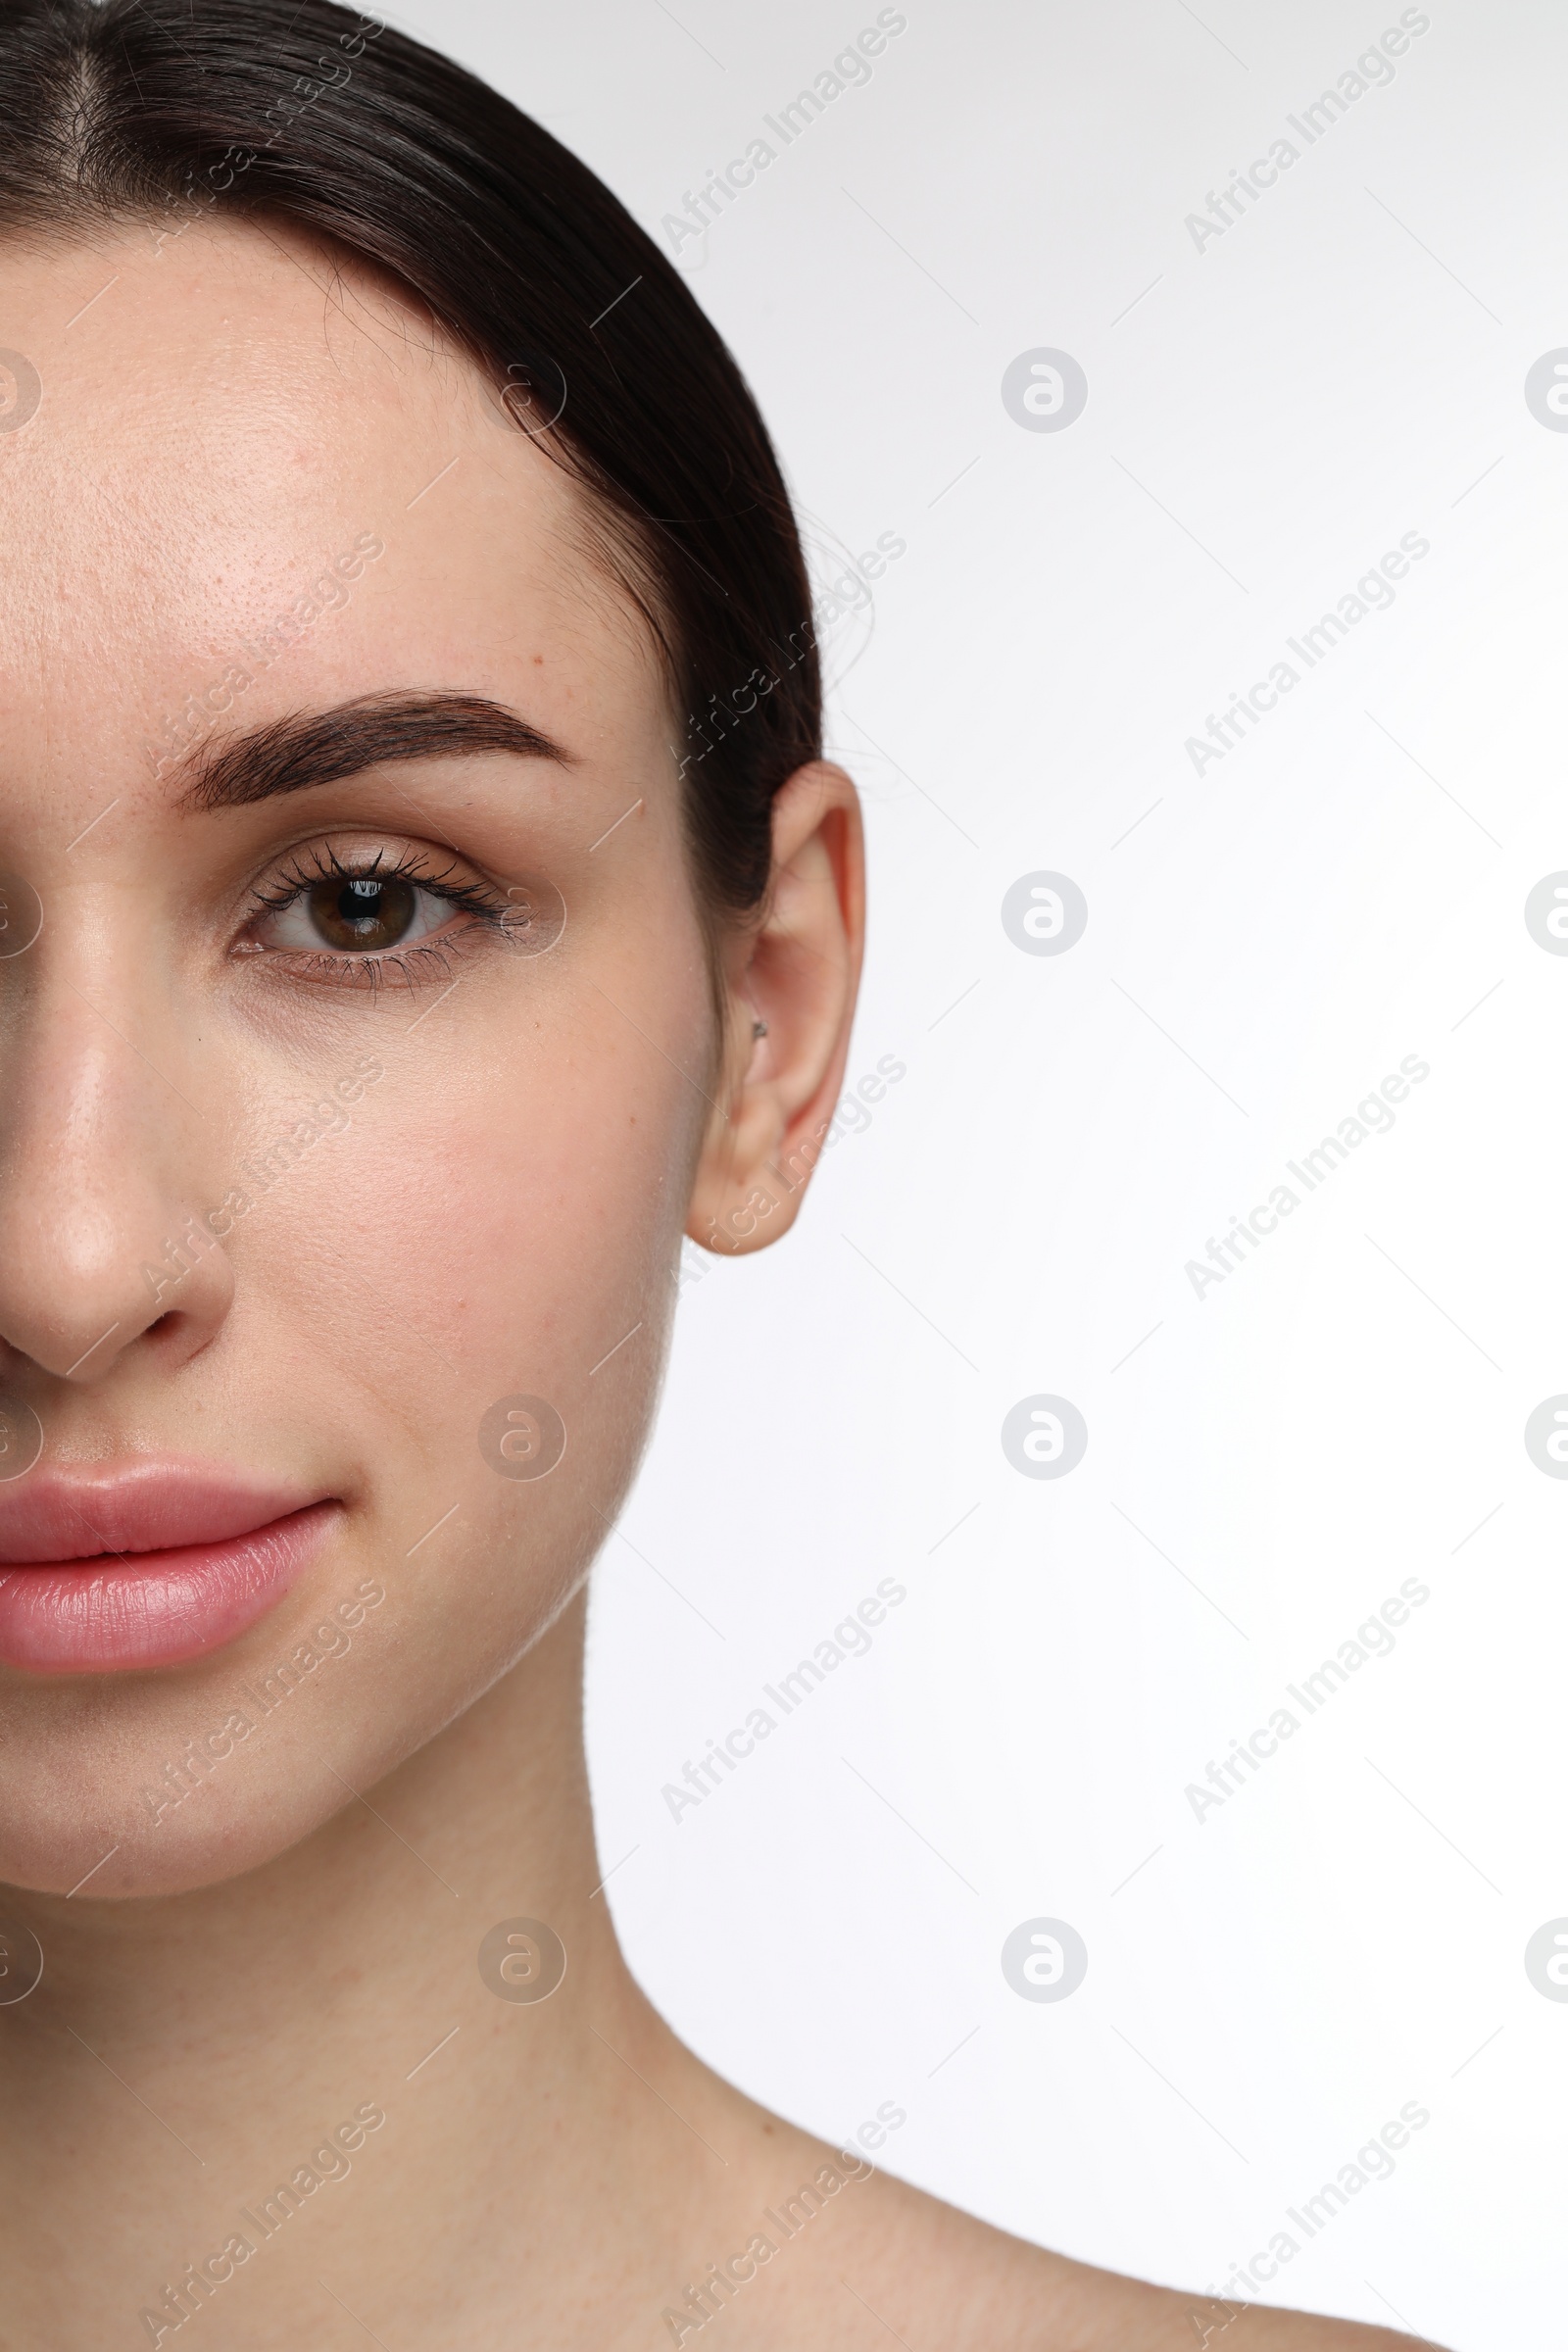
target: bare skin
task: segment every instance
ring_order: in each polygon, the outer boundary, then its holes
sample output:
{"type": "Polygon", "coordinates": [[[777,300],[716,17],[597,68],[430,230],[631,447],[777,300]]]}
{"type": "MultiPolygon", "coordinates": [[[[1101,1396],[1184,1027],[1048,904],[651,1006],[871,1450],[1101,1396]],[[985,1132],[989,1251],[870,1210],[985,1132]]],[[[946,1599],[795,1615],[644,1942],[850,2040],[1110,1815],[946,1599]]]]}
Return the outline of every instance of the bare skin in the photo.
{"type": "MultiPolygon", "coordinates": [[[[49,1461],[106,1468],[166,1450],[303,1478],[339,1512],[303,1581],[236,1641],[175,1668],[47,1677],[0,1666],[0,1914],[44,1947],[43,1983],[0,2013],[0,2348],[174,2341],[180,2279],[237,2237],[248,2249],[194,2306],[224,2352],[384,2343],[394,2352],[496,2352],[525,2340],[628,2352],[721,2331],[735,2352],[811,2345],[1142,2352],[1198,2343],[1212,2305],[1081,2267],[986,2228],[762,2113],[674,2040],[628,1975],[600,1886],[579,1729],[584,1576],[634,1469],[656,1396],[681,1236],[744,1250],[787,1231],[841,1082],[860,956],[862,864],[854,786],[833,766],[805,768],[779,797],[769,912],[721,942],[725,1024],[715,1037],[705,940],[682,843],[668,693],[623,596],[584,553],[579,494],[398,299],[275,231],[212,224],[164,249],[135,222],[89,245],[0,253],[6,333],[43,378],[38,415],[0,440],[0,866],[38,893],[45,928],[0,979],[0,1386],[39,1414],[49,1461]],[[410,693],[486,697],[556,742],[566,759],[423,751],[243,807],[191,808],[189,760],[288,714],[410,693]],[[547,955],[523,953],[502,923],[435,906],[430,960],[327,970],[278,898],[320,845],[483,885],[559,893],[567,928],[547,955]],[[292,1694],[171,1803],[167,1766],[367,1581],[384,1594],[292,1694]],[[535,1483],[498,1475],[476,1440],[486,1409],[521,1390],[553,1400],[570,1435],[560,1468],[535,1483]],[[475,1963],[487,1931],[519,1916],[550,1923],[568,1958],[548,2001],[500,1999],[475,1963]],[[209,1217],[273,1139],[368,1060],[351,1123],[322,1136],[218,1234],[209,1217]],[[271,2230],[256,2214],[301,2167],[322,2177],[271,2230]],[[314,605],[265,663],[257,653],[272,615],[314,605]],[[307,595],[331,565],[345,590],[307,595]]],[[[1393,2347],[1404,2337],[1253,2308],[1208,2338],[1245,2352],[1393,2347]]]]}

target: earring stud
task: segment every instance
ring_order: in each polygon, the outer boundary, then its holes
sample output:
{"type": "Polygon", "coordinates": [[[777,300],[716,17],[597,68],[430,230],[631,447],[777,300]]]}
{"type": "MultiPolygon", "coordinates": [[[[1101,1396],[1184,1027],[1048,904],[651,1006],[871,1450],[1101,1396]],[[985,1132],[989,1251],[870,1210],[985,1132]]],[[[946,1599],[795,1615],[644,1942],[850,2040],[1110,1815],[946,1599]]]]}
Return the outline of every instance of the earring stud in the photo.
{"type": "Polygon", "coordinates": [[[753,1040],[759,1040],[768,1035],[768,1026],[765,1020],[760,1018],[753,1021],[753,1040]]]}

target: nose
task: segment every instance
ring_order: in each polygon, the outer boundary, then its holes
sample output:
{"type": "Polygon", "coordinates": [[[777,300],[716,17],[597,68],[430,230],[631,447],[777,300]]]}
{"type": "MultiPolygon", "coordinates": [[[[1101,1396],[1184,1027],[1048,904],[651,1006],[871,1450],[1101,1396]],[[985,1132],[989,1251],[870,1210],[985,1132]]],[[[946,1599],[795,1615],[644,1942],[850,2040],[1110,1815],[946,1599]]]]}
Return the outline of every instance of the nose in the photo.
{"type": "Polygon", "coordinates": [[[233,1294],[232,1268],[187,1190],[208,1129],[200,1109],[157,1063],[172,1059],[168,1035],[155,1039],[129,992],[117,992],[112,1015],[62,971],[45,969],[40,956],[24,997],[13,994],[0,1026],[0,1371],[14,1378],[29,1366],[73,1387],[99,1386],[134,1355],[172,1371],[201,1350],[223,1325],[233,1294]]]}

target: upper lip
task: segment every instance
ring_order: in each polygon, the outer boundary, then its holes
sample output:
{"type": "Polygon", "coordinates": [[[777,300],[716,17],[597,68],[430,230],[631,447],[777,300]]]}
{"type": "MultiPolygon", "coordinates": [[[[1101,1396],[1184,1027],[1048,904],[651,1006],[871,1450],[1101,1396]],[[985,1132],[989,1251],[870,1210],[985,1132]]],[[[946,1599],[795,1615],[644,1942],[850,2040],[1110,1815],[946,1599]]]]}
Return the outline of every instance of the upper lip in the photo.
{"type": "Polygon", "coordinates": [[[142,1459],[96,1475],[38,1470],[18,1483],[14,1492],[0,1485],[0,1567],[72,1561],[220,1543],[250,1534],[324,1497],[319,1491],[224,1470],[210,1463],[166,1457],[142,1459]]]}

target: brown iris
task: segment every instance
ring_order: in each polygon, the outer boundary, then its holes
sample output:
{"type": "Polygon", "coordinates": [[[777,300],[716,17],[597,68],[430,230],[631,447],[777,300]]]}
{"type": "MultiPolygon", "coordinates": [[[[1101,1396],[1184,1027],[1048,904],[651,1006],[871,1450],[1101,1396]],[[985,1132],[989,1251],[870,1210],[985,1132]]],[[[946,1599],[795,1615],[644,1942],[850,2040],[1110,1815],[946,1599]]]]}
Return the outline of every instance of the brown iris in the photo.
{"type": "Polygon", "coordinates": [[[322,939],[336,950],[372,952],[394,947],[407,936],[416,912],[417,893],[415,884],[394,878],[380,879],[372,875],[346,880],[334,877],[316,882],[306,895],[309,913],[322,939]]]}

